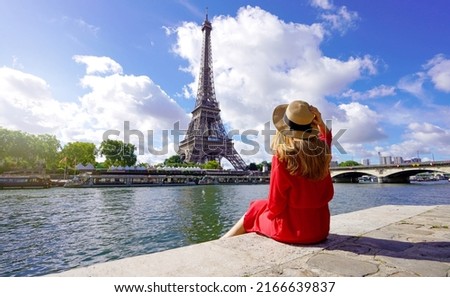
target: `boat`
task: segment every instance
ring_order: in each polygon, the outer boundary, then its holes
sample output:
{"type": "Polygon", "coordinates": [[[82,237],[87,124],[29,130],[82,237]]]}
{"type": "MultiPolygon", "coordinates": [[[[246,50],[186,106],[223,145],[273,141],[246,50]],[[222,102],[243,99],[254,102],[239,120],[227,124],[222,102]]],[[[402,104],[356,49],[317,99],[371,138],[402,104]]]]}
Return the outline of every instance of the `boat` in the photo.
{"type": "Polygon", "coordinates": [[[51,181],[49,177],[44,175],[0,175],[0,189],[34,189],[51,188],[51,181]]]}
{"type": "Polygon", "coordinates": [[[414,176],[411,176],[409,179],[410,184],[422,184],[426,185],[443,184],[449,184],[450,180],[446,177],[442,175],[438,174],[435,175],[431,174],[418,174],[414,176]]]}
{"type": "Polygon", "coordinates": [[[54,187],[62,187],[66,184],[68,180],[66,179],[51,179],[51,186],[54,187]]]}
{"type": "Polygon", "coordinates": [[[72,179],[68,180],[64,185],[65,188],[82,188],[105,187],[142,187],[165,186],[205,185],[224,184],[254,184],[269,183],[270,176],[267,174],[263,175],[259,174],[250,174],[243,172],[238,174],[225,171],[195,171],[189,172],[181,170],[161,171],[121,171],[113,170],[115,171],[91,172],[81,173],[77,175],[72,179]]]}
{"type": "Polygon", "coordinates": [[[211,177],[205,176],[197,182],[199,183],[197,184],[202,185],[215,184],[219,184],[219,183],[216,177],[211,177]]]}
{"type": "Polygon", "coordinates": [[[76,176],[72,179],[67,181],[64,185],[65,188],[78,188],[113,187],[149,187],[166,185],[164,186],[191,185],[196,184],[192,179],[186,176],[176,176],[156,175],[134,174],[88,174],[84,173],[76,176]]]}
{"type": "Polygon", "coordinates": [[[358,177],[358,183],[364,183],[362,184],[371,183],[378,183],[378,178],[376,176],[364,175],[360,177],[358,177]]]}

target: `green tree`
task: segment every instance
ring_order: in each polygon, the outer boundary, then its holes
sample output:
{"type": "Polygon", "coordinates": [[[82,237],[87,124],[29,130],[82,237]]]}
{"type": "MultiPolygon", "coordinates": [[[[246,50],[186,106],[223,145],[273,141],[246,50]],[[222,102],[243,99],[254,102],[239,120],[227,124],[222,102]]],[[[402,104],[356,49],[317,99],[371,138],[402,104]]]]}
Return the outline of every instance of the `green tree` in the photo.
{"type": "Polygon", "coordinates": [[[99,151],[101,156],[106,156],[105,165],[110,166],[132,166],[136,165],[137,157],[135,153],[136,147],[132,144],[123,142],[119,140],[113,140],[109,139],[105,140],[101,143],[99,151]]]}
{"type": "Polygon", "coordinates": [[[174,167],[192,167],[197,166],[199,165],[192,162],[186,162],[181,159],[180,155],[173,155],[168,158],[163,161],[165,162],[156,165],[156,167],[163,167],[167,166],[174,167]]]}
{"type": "Polygon", "coordinates": [[[361,166],[361,164],[357,162],[352,160],[347,160],[349,161],[346,161],[339,163],[339,167],[348,167],[357,166],[361,166]]]}
{"type": "Polygon", "coordinates": [[[149,168],[150,165],[147,163],[141,162],[136,165],[136,166],[140,167],[149,168]]]}
{"type": "Polygon", "coordinates": [[[167,166],[178,167],[182,165],[183,162],[182,161],[180,156],[178,155],[174,155],[166,159],[165,158],[164,165],[167,166]]]}
{"type": "Polygon", "coordinates": [[[257,163],[250,163],[248,167],[248,169],[252,171],[256,171],[259,170],[257,165],[255,164],[257,163]]]}
{"type": "Polygon", "coordinates": [[[14,131],[5,129],[1,129],[0,132],[1,147],[0,152],[0,157],[4,158],[8,158],[15,161],[18,163],[21,161],[26,161],[30,160],[33,153],[31,150],[31,137],[27,134],[20,131],[14,131]]]}
{"type": "Polygon", "coordinates": [[[210,160],[212,161],[209,161],[202,166],[204,170],[205,169],[221,169],[220,163],[219,162],[215,160],[210,160]]]}
{"type": "Polygon", "coordinates": [[[95,165],[95,157],[97,153],[95,144],[86,142],[71,142],[65,145],[60,153],[59,158],[59,163],[65,166],[73,167],[80,163],[86,165],[89,163],[95,165]]]}
{"type": "Polygon", "coordinates": [[[45,164],[46,168],[53,170],[57,168],[58,162],[58,151],[61,147],[60,142],[54,135],[42,134],[44,135],[33,135],[31,140],[33,149],[35,156],[35,166],[38,165],[45,164]]]}
{"type": "Polygon", "coordinates": [[[58,161],[57,158],[60,147],[60,143],[55,136],[46,134],[38,135],[34,135],[19,131],[14,131],[2,128],[0,128],[0,161],[0,170],[4,171],[7,170],[41,169],[45,168],[52,169],[56,167],[58,161]]]}
{"type": "Polygon", "coordinates": [[[270,163],[266,161],[262,161],[262,162],[256,165],[259,171],[263,171],[265,167],[266,171],[270,171],[271,167],[271,163],[270,163]]]}

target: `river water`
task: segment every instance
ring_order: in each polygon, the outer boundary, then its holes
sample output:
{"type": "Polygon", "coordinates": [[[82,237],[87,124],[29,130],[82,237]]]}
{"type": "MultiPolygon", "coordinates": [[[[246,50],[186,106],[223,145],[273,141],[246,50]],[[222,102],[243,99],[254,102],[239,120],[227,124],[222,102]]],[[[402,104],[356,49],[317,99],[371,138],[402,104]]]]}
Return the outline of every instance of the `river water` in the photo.
{"type": "MultiPolygon", "coordinates": [[[[189,245],[218,238],[239,219],[252,199],[266,197],[268,185],[199,185],[171,187],[79,189],[57,188],[33,190],[0,190],[0,276],[36,276],[68,270],[77,267],[189,245]]],[[[335,184],[335,195],[330,205],[332,215],[388,204],[407,205],[427,205],[450,204],[450,183],[439,185],[386,184],[335,184]]]]}

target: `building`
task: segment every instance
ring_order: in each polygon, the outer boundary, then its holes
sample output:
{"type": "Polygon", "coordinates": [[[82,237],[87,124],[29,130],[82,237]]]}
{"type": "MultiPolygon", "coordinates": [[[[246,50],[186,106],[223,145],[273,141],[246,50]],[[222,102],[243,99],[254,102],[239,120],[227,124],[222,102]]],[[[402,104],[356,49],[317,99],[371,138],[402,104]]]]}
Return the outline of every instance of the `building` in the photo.
{"type": "Polygon", "coordinates": [[[402,157],[396,156],[398,157],[394,157],[393,163],[397,165],[405,163],[404,162],[403,157],[402,157]]]}
{"type": "Polygon", "coordinates": [[[390,156],[380,156],[380,165],[390,165],[394,162],[392,162],[392,157],[390,156]]]}
{"type": "Polygon", "coordinates": [[[410,158],[412,159],[404,160],[404,163],[418,163],[422,162],[421,158],[410,158]]]}
{"type": "Polygon", "coordinates": [[[362,159],[361,162],[362,165],[366,166],[370,166],[370,159],[362,159]]]}

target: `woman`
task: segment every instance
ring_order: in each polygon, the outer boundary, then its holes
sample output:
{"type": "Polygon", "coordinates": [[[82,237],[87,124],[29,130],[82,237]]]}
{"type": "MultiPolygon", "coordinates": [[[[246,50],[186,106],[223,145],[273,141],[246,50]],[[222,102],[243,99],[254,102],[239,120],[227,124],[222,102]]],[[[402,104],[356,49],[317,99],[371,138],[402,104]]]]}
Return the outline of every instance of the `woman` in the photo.
{"type": "Polygon", "coordinates": [[[233,236],[249,232],[255,232],[269,237],[281,242],[307,244],[323,241],[327,238],[330,226],[330,213],[328,204],[334,196],[334,190],[329,168],[331,157],[331,133],[326,126],[318,109],[303,101],[298,100],[290,103],[277,106],[273,113],[273,122],[277,130],[271,145],[273,152],[271,175],[268,199],[252,201],[246,213],[222,238],[233,236]]]}

